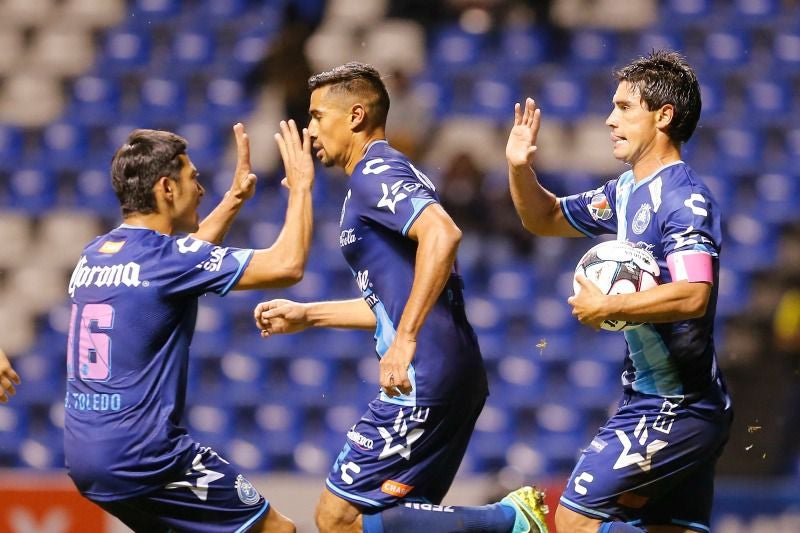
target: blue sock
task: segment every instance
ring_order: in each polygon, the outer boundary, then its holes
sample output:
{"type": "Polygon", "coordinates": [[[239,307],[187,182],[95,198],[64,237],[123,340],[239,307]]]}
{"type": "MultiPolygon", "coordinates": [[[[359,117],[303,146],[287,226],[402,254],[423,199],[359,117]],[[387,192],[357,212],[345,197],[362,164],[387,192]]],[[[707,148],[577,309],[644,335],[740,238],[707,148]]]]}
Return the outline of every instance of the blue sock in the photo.
{"type": "Polygon", "coordinates": [[[605,522],[601,524],[598,530],[598,533],[644,533],[644,530],[637,527],[624,522],[605,522]]]}
{"type": "Polygon", "coordinates": [[[363,515],[363,533],[394,533],[423,531],[427,533],[470,532],[509,533],[514,526],[516,514],[512,507],[501,504],[494,504],[482,506],[446,506],[418,503],[406,503],[371,515],[363,515]]]}

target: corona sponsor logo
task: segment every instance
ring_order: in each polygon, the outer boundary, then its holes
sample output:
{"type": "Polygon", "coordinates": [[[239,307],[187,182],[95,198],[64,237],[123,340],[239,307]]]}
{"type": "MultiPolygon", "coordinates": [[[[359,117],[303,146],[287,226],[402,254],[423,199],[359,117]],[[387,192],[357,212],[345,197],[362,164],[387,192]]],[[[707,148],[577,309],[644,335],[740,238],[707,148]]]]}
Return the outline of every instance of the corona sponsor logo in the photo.
{"type": "Polygon", "coordinates": [[[139,278],[140,270],[140,265],[134,262],[129,262],[125,264],[120,264],[100,266],[89,266],[86,256],[82,256],[75,268],[70,279],[68,290],[69,294],[73,297],[77,288],[94,286],[97,287],[118,287],[122,285],[129,287],[138,287],[141,283],[139,278]]]}

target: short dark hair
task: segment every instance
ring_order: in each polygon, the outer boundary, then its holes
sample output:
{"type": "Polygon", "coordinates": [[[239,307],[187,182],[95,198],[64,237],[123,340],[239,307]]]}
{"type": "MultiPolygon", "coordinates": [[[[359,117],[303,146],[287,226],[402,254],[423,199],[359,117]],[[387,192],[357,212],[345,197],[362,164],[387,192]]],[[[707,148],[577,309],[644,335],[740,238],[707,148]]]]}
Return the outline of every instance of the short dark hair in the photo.
{"type": "Polygon", "coordinates": [[[316,74],[309,78],[308,84],[309,92],[325,86],[330,86],[330,93],[353,94],[365,98],[368,109],[368,119],[373,127],[385,126],[390,104],[389,95],[378,71],[370,65],[357,62],[350,62],[327,71],[316,74]]]}
{"type": "Polygon", "coordinates": [[[669,50],[653,50],[649,55],[640,57],[614,73],[618,82],[626,81],[638,88],[643,101],[649,110],[655,110],[666,104],[671,104],[674,108],[674,117],[668,128],[667,133],[671,139],[679,144],[689,140],[695,129],[700,116],[702,104],[699,85],[695,72],[681,53],[669,50]]]}
{"type": "Polygon", "coordinates": [[[157,208],[153,188],[159,178],[165,176],[175,180],[179,179],[183,163],[179,156],[185,154],[188,143],[184,138],[172,132],[143,129],[137,129],[130,133],[125,143],[117,150],[112,159],[111,166],[112,185],[119,200],[123,216],[133,213],[146,214],[156,212],[157,208]]]}

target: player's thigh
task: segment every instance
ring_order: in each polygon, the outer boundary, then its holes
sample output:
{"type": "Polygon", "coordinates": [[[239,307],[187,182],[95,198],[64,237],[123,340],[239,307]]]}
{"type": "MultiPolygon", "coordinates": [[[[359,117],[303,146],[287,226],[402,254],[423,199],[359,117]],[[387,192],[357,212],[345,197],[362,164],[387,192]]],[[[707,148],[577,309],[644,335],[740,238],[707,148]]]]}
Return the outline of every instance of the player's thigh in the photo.
{"type": "Polygon", "coordinates": [[[249,533],[296,533],[296,527],[292,520],[280,513],[272,505],[268,510],[266,516],[260,521],[253,525],[249,531],[249,533]]]}
{"type": "Polygon", "coordinates": [[[557,531],[561,531],[575,533],[596,533],[601,523],[599,520],[593,519],[578,513],[561,505],[556,508],[555,520],[557,531]]]}
{"type": "Polygon", "coordinates": [[[362,529],[361,508],[350,502],[334,494],[326,489],[321,494],[315,510],[315,522],[320,532],[341,532],[345,533],[350,532],[359,533],[362,529]]]}

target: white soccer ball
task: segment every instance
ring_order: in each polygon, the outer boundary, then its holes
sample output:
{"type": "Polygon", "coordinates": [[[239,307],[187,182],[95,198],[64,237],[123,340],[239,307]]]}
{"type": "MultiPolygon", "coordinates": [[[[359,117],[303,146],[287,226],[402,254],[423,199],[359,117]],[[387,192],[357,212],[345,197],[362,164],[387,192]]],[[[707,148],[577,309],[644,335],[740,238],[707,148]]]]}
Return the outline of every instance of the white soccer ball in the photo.
{"type": "MultiPolygon", "coordinates": [[[[620,294],[637,292],[654,287],[659,284],[660,269],[653,255],[647,249],[639,248],[626,241],[607,241],[596,245],[585,253],[576,266],[575,275],[582,274],[592,282],[605,294],[620,294]]],[[[620,320],[606,320],[601,324],[601,328],[610,331],[630,330],[639,327],[641,323],[628,322],[620,320]]],[[[574,278],[573,283],[574,294],[578,294],[580,286],[574,278]]]]}

